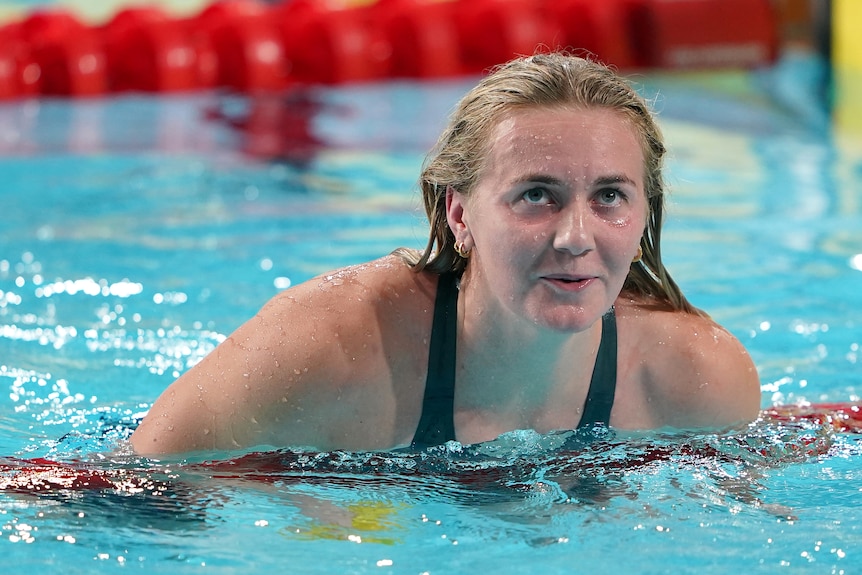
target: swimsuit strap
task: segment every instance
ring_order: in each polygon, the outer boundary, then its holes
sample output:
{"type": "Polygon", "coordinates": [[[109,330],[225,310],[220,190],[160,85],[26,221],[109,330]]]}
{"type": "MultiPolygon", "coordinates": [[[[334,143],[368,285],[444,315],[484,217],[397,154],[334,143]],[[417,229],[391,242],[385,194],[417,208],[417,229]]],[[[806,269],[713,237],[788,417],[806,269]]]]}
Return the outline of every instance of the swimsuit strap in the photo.
{"type": "MultiPolygon", "coordinates": [[[[455,439],[454,420],[454,391],[456,368],[458,275],[450,273],[440,275],[436,294],[427,373],[421,416],[411,447],[422,448],[441,444],[455,439]]],[[[601,339],[583,413],[577,428],[591,427],[596,424],[608,425],[615,394],[617,371],[617,329],[614,308],[603,315],[601,339]]]]}
{"type": "Polygon", "coordinates": [[[617,375],[617,328],[614,308],[613,307],[602,317],[602,331],[600,344],[583,412],[577,428],[591,427],[596,424],[608,425],[614,401],[617,375]]]}
{"type": "Polygon", "coordinates": [[[421,417],[411,447],[418,448],[439,445],[455,439],[454,420],[454,389],[456,368],[458,275],[452,273],[440,274],[436,294],[427,373],[421,417]]]}

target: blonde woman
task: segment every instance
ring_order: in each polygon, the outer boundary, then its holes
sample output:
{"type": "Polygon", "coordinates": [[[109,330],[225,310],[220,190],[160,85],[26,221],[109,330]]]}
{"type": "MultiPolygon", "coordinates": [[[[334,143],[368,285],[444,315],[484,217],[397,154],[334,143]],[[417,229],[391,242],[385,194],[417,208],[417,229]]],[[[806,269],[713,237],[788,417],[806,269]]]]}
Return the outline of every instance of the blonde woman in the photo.
{"type": "Polygon", "coordinates": [[[754,420],[761,404],[757,370],[740,342],[688,302],[661,262],[660,235],[663,215],[662,136],[645,102],[619,75],[597,63],[560,52],[516,59],[494,70],[462,99],[422,170],[421,187],[432,233],[424,253],[402,249],[375,261],[338,270],[281,292],[202,361],[180,377],[157,400],[130,440],[137,453],[149,456],[197,451],[302,446],[326,450],[382,450],[413,445],[418,448],[454,440],[467,444],[488,441],[516,428],[548,432],[602,424],[618,429],[725,428],[754,420]]]}

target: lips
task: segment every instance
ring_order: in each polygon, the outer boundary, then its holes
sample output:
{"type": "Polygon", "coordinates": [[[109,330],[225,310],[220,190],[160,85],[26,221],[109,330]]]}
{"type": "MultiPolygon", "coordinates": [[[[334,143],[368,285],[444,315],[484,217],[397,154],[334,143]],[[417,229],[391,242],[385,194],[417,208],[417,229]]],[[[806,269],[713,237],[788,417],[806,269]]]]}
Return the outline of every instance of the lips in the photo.
{"type": "Polygon", "coordinates": [[[578,291],[585,288],[594,282],[598,278],[595,276],[588,276],[561,274],[552,274],[540,278],[545,282],[553,286],[558,289],[565,291],[578,291]]]}

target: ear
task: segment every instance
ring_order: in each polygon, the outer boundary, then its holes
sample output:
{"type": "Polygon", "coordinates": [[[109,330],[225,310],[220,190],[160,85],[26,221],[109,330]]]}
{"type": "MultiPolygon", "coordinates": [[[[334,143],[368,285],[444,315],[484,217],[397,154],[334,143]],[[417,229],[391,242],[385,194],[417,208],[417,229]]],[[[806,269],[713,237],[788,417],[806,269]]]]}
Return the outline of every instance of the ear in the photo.
{"type": "Polygon", "coordinates": [[[466,197],[451,186],[447,186],[446,195],[446,208],[447,222],[457,241],[462,242],[466,241],[469,237],[468,225],[466,219],[466,197]]]}

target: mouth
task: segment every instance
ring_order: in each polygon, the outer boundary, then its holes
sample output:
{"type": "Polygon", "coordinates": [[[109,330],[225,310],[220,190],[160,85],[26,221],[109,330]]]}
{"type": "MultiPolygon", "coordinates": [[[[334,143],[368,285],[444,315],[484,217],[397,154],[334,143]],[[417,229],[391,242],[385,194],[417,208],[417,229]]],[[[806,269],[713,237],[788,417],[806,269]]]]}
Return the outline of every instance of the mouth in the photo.
{"type": "Polygon", "coordinates": [[[585,288],[596,280],[597,276],[585,276],[562,274],[551,274],[541,278],[544,282],[549,284],[560,290],[567,291],[578,291],[585,288]]]}

